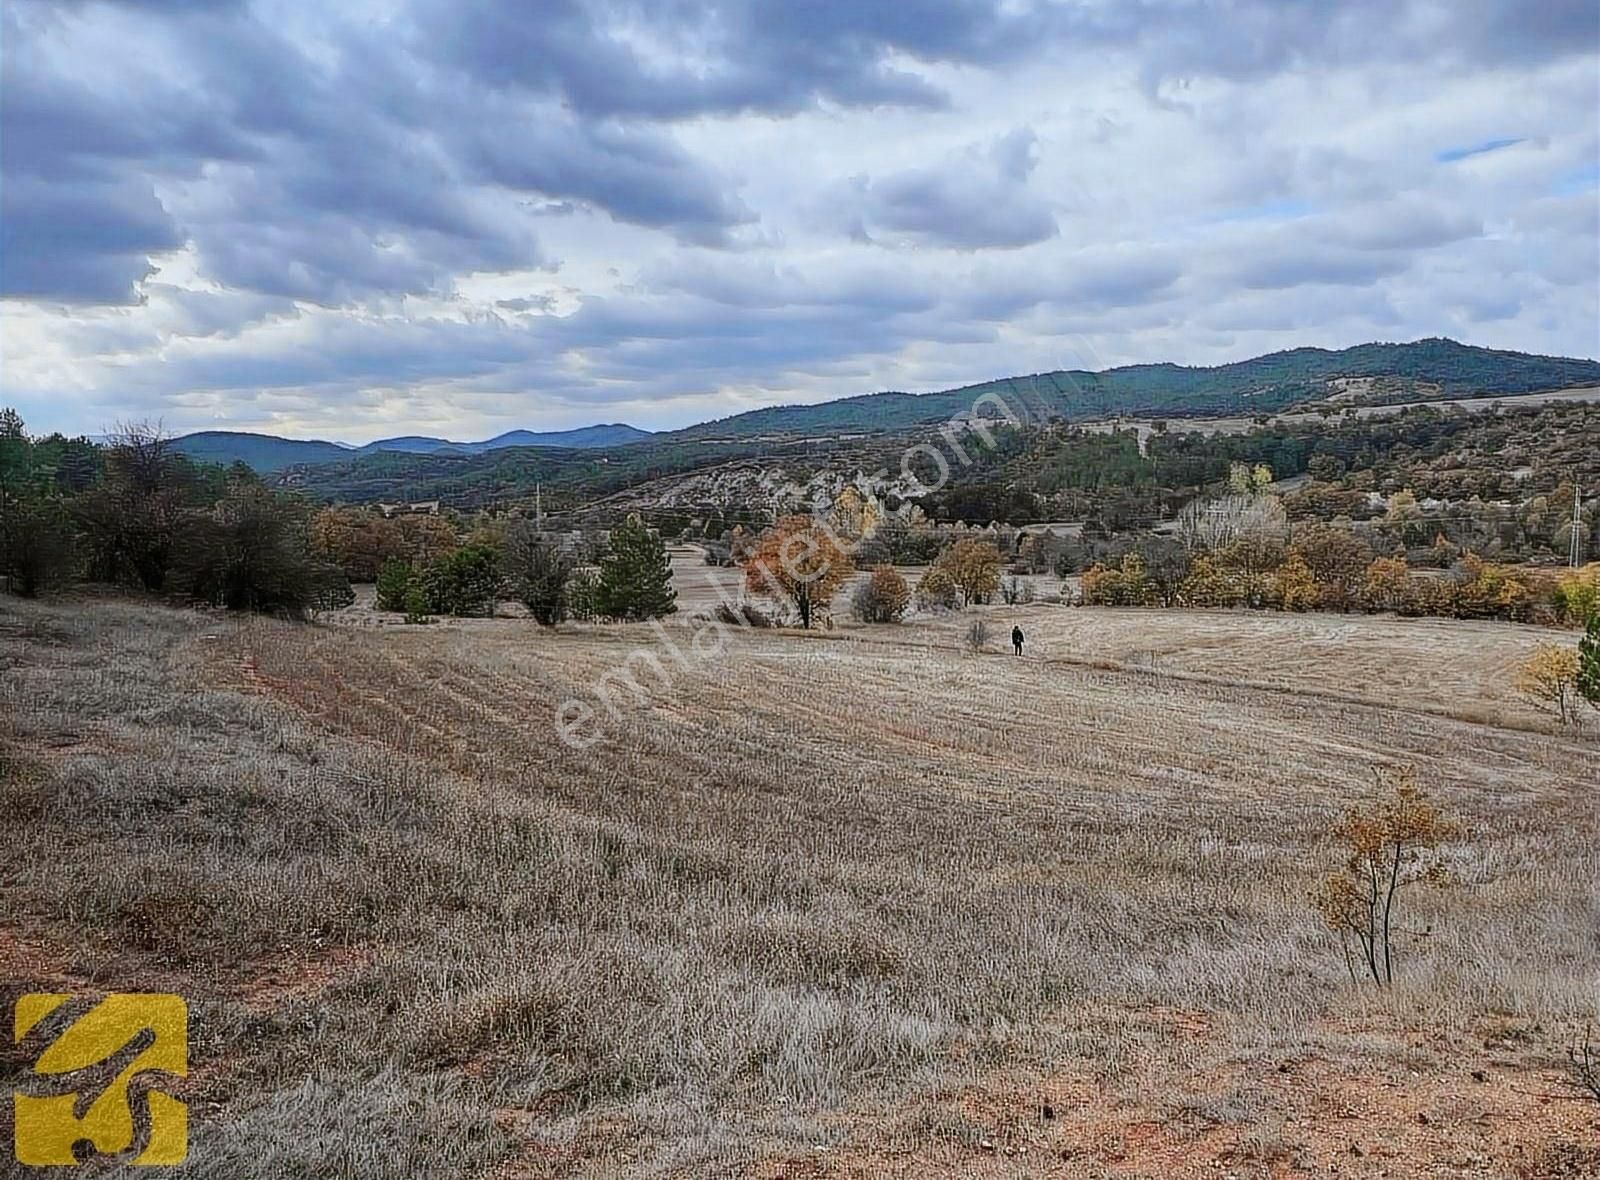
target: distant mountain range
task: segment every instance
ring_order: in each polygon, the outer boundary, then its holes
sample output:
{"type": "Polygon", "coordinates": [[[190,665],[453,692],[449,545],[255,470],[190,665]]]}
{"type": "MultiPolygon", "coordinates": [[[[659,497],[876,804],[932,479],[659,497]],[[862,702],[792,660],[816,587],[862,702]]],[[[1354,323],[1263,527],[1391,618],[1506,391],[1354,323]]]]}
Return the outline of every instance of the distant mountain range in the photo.
{"type": "Polygon", "coordinates": [[[558,432],[512,431],[482,442],[462,443],[427,437],[395,437],[354,448],[336,443],[211,430],[176,439],[178,448],[195,459],[226,464],[239,460],[264,473],[300,466],[335,464],[351,470],[372,462],[392,475],[398,456],[409,455],[453,462],[461,479],[490,452],[526,447],[577,450],[645,445],[650,454],[680,451],[688,444],[902,431],[970,411],[978,397],[993,392],[1030,418],[1081,421],[1121,416],[1174,417],[1257,415],[1342,394],[1349,379],[1373,378],[1372,400],[1420,400],[1477,395],[1508,395],[1600,383],[1600,362],[1480,348],[1436,337],[1410,343],[1373,343],[1340,350],[1299,348],[1214,367],[1144,364],[1099,371],[1065,370],[1005,378],[951,390],[921,394],[881,392],[816,404],[764,408],[670,432],[653,433],[617,423],[558,432]]]}
{"type": "Polygon", "coordinates": [[[545,447],[575,449],[591,449],[617,447],[651,438],[653,433],[624,424],[606,424],[553,432],[514,430],[479,442],[460,442],[425,436],[404,436],[378,440],[360,447],[320,440],[300,440],[249,432],[201,431],[174,439],[175,448],[196,461],[228,465],[240,461],[260,472],[275,472],[294,466],[347,461],[360,456],[386,452],[426,455],[476,455],[509,447],[545,447]]]}
{"type": "Polygon", "coordinates": [[[1210,417],[1268,413],[1338,392],[1330,383],[1349,378],[1380,378],[1394,397],[1415,400],[1483,394],[1516,394],[1600,382],[1600,362],[1478,348],[1439,337],[1408,343],[1374,343],[1338,350],[1299,348],[1214,367],[1144,364],[1098,371],[1064,370],[1000,379],[946,391],[919,395],[891,392],[852,397],[826,403],[764,408],[657,437],[687,439],[845,431],[895,430],[942,420],[969,411],[980,396],[997,393],[1013,409],[1035,418],[1079,421],[1124,416],[1210,417]]]}

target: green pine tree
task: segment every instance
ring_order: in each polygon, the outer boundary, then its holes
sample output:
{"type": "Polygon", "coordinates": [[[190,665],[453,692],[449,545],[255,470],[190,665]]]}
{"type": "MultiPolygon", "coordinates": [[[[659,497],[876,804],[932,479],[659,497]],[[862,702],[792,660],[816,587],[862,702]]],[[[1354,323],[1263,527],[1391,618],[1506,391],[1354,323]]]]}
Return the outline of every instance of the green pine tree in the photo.
{"type": "Polygon", "coordinates": [[[674,612],[676,592],[672,586],[671,568],[664,543],[659,536],[646,527],[637,515],[630,515],[624,524],[612,533],[609,552],[602,560],[599,582],[595,589],[595,610],[602,616],[627,620],[651,619],[674,612]]]}
{"type": "Polygon", "coordinates": [[[1600,710],[1600,612],[1596,612],[1589,617],[1584,638],[1579,642],[1579,669],[1575,684],[1578,692],[1590,705],[1600,710]]]}
{"type": "Polygon", "coordinates": [[[415,572],[409,562],[397,557],[391,557],[385,561],[379,572],[376,583],[376,604],[380,610],[400,612],[407,609],[406,599],[416,580],[415,572]]]}

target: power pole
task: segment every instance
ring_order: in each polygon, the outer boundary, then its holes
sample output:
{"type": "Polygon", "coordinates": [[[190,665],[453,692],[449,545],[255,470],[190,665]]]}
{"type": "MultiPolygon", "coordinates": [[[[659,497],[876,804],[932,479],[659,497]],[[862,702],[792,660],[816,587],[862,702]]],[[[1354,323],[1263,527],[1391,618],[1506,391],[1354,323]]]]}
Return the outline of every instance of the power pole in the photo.
{"type": "Polygon", "coordinates": [[[542,535],[543,531],[542,504],[542,483],[536,483],[536,532],[542,535]]]}
{"type": "Polygon", "coordinates": [[[1580,538],[1582,525],[1581,508],[1582,503],[1581,494],[1581,486],[1575,482],[1574,503],[1574,512],[1570,532],[1569,558],[1570,568],[1578,569],[1580,556],[1580,538]]]}

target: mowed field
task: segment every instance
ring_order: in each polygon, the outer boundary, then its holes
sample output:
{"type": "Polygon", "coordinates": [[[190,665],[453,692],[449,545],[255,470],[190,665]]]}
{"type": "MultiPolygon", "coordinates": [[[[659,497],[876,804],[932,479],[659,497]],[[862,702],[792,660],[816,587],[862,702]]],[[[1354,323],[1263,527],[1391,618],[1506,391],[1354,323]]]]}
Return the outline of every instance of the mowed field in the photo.
{"type": "Polygon", "coordinates": [[[228,1180],[291,1176],[1211,1177],[1582,1176],[1600,1169],[1600,1108],[1573,1087],[1565,1054],[1600,1016],[1600,728],[1564,730],[1511,694],[1507,673],[1540,639],[1573,637],[1526,627],[1383,618],[1016,607],[821,633],[570,625],[552,634],[516,618],[375,628],[365,613],[312,627],[107,601],[44,606],[1,600],[0,616],[0,976],[11,990],[175,990],[190,999],[192,1147],[180,1175],[228,1180]],[[1405,765],[1464,827],[1448,888],[1414,895],[1393,990],[1355,987],[1305,895],[1337,859],[1326,830],[1347,807],[1372,800],[1374,773],[1405,765]],[[616,718],[598,705],[603,738],[580,750],[557,740],[556,709],[630,667],[644,697],[611,679],[616,718]],[[1029,633],[1027,655],[966,652],[961,638],[977,616],[1003,641],[1015,621],[1029,633]]]}

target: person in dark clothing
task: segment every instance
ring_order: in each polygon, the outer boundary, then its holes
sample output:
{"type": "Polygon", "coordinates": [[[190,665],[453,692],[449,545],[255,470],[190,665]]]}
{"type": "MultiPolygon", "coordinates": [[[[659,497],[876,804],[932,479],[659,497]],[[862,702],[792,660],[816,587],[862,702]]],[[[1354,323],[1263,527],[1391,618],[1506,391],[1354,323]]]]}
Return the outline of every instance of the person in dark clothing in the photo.
{"type": "Polygon", "coordinates": [[[1023,652],[1024,634],[1019,626],[1014,626],[1011,636],[1012,643],[1017,656],[1021,656],[1023,652]]]}

